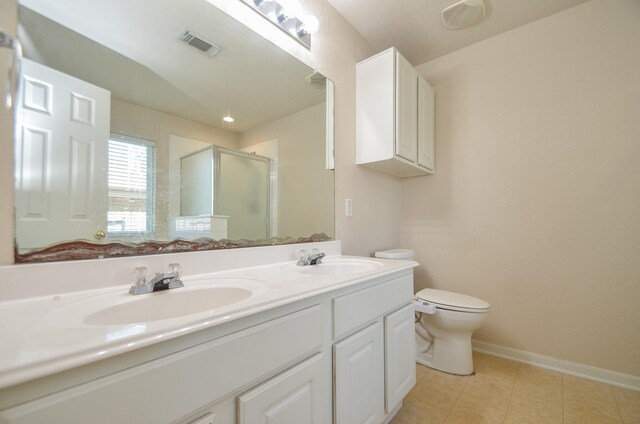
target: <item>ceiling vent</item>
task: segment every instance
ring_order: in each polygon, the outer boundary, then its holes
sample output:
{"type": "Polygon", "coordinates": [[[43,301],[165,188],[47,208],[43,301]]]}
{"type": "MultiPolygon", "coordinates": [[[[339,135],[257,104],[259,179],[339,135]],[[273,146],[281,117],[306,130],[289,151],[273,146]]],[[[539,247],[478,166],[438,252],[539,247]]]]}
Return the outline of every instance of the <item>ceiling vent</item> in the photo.
{"type": "Polygon", "coordinates": [[[193,32],[187,30],[179,35],[179,39],[185,43],[193,47],[210,56],[215,56],[221,49],[221,47],[216,45],[212,42],[208,41],[201,36],[193,32]]]}
{"type": "Polygon", "coordinates": [[[442,19],[445,26],[450,29],[460,29],[471,25],[482,20],[486,15],[486,8],[483,0],[461,0],[445,8],[441,13],[442,19]]]}

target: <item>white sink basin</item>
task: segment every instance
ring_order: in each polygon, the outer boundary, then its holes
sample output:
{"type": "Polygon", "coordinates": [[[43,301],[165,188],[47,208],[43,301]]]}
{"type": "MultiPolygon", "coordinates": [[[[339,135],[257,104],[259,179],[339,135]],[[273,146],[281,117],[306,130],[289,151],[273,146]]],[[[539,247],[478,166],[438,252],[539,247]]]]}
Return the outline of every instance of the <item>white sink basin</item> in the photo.
{"type": "Polygon", "coordinates": [[[138,295],[128,294],[128,287],[122,286],[116,289],[104,290],[57,306],[46,312],[42,319],[55,324],[101,326],[116,326],[182,318],[199,314],[213,316],[219,313],[226,307],[265,293],[268,287],[264,282],[249,278],[197,278],[192,277],[183,279],[185,287],[138,295]]]}
{"type": "Polygon", "coordinates": [[[382,267],[383,265],[375,261],[363,259],[329,259],[331,258],[323,260],[322,264],[305,266],[289,265],[286,267],[289,269],[294,269],[301,273],[313,275],[347,275],[374,271],[382,267]]]}
{"type": "Polygon", "coordinates": [[[250,297],[252,293],[249,289],[234,287],[207,287],[188,290],[176,289],[134,296],[130,301],[101,309],[87,316],[84,320],[85,324],[98,326],[115,325],[120,325],[139,322],[154,321],[179,317],[207,311],[237,303],[250,297]]]}

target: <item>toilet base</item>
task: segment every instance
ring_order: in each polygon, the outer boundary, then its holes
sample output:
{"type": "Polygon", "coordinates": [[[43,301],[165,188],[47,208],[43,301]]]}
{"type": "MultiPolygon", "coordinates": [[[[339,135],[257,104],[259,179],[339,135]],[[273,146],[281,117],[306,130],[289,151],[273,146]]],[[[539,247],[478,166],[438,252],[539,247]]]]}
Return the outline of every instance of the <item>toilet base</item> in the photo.
{"type": "Polygon", "coordinates": [[[416,362],[431,368],[448,373],[459,375],[470,375],[474,374],[471,340],[471,334],[461,334],[445,339],[435,337],[430,340],[426,340],[417,331],[415,335],[416,339],[415,347],[416,349],[416,362]]]}
{"type": "Polygon", "coordinates": [[[490,305],[484,301],[455,293],[429,289],[424,289],[418,293],[419,299],[429,299],[423,296],[440,296],[450,308],[440,307],[441,302],[435,304],[435,310],[422,310],[423,304],[416,305],[421,308],[419,318],[415,324],[416,362],[444,372],[459,375],[470,375],[474,373],[471,339],[474,332],[480,328],[487,320],[490,305]]]}
{"type": "Polygon", "coordinates": [[[435,369],[432,365],[432,355],[422,352],[420,352],[418,347],[416,347],[416,363],[435,369]]]}

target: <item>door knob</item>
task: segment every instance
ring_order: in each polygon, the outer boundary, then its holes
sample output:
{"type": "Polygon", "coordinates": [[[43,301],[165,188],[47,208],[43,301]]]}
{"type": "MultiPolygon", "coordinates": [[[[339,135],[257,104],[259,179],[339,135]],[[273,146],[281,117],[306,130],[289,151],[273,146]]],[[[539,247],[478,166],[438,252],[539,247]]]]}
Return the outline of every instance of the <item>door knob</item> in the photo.
{"type": "Polygon", "coordinates": [[[94,238],[98,240],[100,240],[106,237],[106,233],[102,230],[97,230],[94,234],[94,238]]]}

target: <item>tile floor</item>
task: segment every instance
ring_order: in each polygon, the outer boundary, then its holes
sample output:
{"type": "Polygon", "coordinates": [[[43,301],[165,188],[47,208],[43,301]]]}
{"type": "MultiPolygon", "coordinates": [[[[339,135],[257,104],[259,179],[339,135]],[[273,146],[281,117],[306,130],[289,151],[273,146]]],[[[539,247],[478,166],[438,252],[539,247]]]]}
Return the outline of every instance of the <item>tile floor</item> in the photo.
{"type": "Polygon", "coordinates": [[[476,375],[463,377],[446,374],[417,364],[417,384],[405,400],[404,405],[390,424],[579,424],[640,423],[640,392],[625,389],[562,374],[504,359],[474,352],[476,375]]]}

